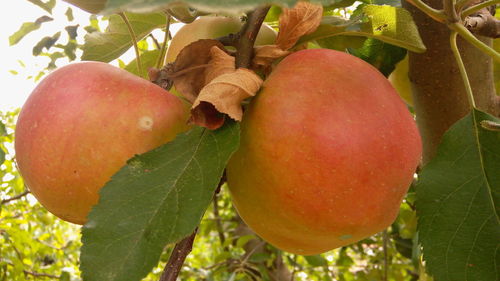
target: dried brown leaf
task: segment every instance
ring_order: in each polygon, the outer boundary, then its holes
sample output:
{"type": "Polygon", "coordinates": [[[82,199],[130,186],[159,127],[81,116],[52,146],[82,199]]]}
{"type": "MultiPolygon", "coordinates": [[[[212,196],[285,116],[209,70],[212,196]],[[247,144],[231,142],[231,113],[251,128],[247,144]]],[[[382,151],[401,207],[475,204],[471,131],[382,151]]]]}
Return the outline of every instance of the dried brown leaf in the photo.
{"type": "Polygon", "coordinates": [[[211,130],[214,130],[221,127],[224,123],[225,115],[219,112],[214,106],[215,105],[203,101],[198,104],[199,105],[191,110],[191,117],[189,121],[192,124],[196,124],[200,126],[205,127],[211,130]]]}
{"type": "Polygon", "coordinates": [[[222,49],[224,48],[222,44],[219,41],[210,39],[201,39],[190,44],[183,48],[177,57],[169,77],[173,80],[175,89],[185,97],[189,101],[194,102],[200,91],[205,85],[205,71],[211,58],[210,51],[212,47],[216,46],[222,49]]]}
{"type": "Polygon", "coordinates": [[[290,9],[284,9],[282,14],[280,15],[279,24],[279,31],[276,43],[282,50],[287,50],[293,47],[301,36],[314,32],[321,22],[323,9],[321,5],[301,1],[296,4],[294,8],[290,9]]]}
{"type": "MultiPolygon", "coordinates": [[[[261,78],[252,71],[244,68],[238,68],[234,72],[224,74],[219,76],[214,79],[201,90],[199,95],[192,108],[192,113],[194,118],[205,115],[206,116],[211,115],[212,111],[203,112],[207,107],[204,103],[212,104],[218,112],[226,114],[236,121],[241,121],[243,113],[241,106],[241,102],[245,99],[256,94],[263,82],[261,78]]],[[[198,125],[202,125],[195,119],[192,121],[198,125]]],[[[199,118],[204,122],[208,118],[199,118]]]]}
{"type": "Polygon", "coordinates": [[[205,85],[207,84],[215,78],[223,74],[235,72],[235,57],[231,56],[217,46],[213,46],[210,50],[211,59],[209,63],[209,67],[205,70],[205,85]]]}
{"type": "Polygon", "coordinates": [[[275,45],[262,45],[264,46],[259,46],[255,47],[254,52],[254,57],[252,63],[257,66],[262,66],[264,67],[269,65],[274,61],[279,58],[283,57],[289,54],[291,52],[281,49],[279,46],[275,45]]]}

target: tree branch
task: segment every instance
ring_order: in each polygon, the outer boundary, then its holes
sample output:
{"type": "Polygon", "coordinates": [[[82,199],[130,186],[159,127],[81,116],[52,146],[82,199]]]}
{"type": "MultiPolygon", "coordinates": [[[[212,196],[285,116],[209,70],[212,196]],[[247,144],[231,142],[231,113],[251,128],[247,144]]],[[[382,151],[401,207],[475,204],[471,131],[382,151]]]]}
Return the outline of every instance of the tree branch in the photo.
{"type": "Polygon", "coordinates": [[[159,281],[175,281],[180,272],[183,264],[188,254],[191,252],[193,244],[197,232],[197,228],[191,235],[185,238],[176,244],[167,263],[165,267],[162,275],[159,281]]]}
{"type": "MultiPolygon", "coordinates": [[[[60,276],[57,276],[49,274],[36,272],[26,270],[22,269],[23,273],[29,275],[36,277],[45,277],[49,278],[56,279],[58,280],[60,276]]],[[[3,262],[4,262],[8,265],[14,267],[14,264],[10,262],[4,260],[3,262]]],[[[0,260],[1,261],[2,261],[1,257],[0,260]]]]}
{"type": "Polygon", "coordinates": [[[471,15],[466,17],[464,21],[464,25],[471,33],[492,38],[500,38],[500,21],[495,18],[486,7],[477,12],[471,15]]]}
{"type": "Polygon", "coordinates": [[[237,46],[236,59],[235,63],[237,68],[249,68],[253,57],[253,51],[255,40],[262,24],[266,16],[270,6],[263,6],[256,9],[248,14],[248,18],[242,29],[241,29],[237,46]]]}
{"type": "Polygon", "coordinates": [[[8,203],[12,201],[17,200],[25,196],[31,192],[28,191],[26,191],[22,193],[7,199],[4,199],[0,201],[0,205],[2,205],[8,203]]]}

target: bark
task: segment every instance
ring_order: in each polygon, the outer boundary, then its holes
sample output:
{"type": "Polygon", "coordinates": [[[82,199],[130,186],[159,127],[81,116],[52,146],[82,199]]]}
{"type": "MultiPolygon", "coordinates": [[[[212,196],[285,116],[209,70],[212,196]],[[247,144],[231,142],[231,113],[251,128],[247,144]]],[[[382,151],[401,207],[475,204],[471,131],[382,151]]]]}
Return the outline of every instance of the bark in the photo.
{"type": "MultiPolygon", "coordinates": [[[[420,34],[427,48],[424,54],[409,53],[409,75],[412,85],[414,104],[418,125],[422,136],[424,149],[423,160],[424,164],[432,158],[444,132],[453,124],[467,114],[470,110],[462,78],[451,50],[449,40],[450,31],[446,25],[435,21],[406,2],[402,5],[410,11],[419,29],[420,34]]],[[[459,37],[458,43],[467,71],[475,97],[476,106],[480,109],[496,116],[500,115],[500,109],[498,98],[495,94],[492,59],[459,37]]],[[[441,9],[442,5],[441,0],[425,0],[431,7],[441,9]]],[[[480,39],[491,46],[491,39],[487,38],[480,39]]]]}

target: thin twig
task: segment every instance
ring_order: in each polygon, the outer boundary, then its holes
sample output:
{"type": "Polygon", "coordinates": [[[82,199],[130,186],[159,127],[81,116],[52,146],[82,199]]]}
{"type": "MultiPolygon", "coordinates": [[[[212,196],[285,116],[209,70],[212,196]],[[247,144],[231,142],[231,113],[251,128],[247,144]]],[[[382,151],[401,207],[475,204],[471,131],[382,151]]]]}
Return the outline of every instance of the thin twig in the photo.
{"type": "Polygon", "coordinates": [[[22,193],[14,196],[10,198],[4,199],[0,201],[0,205],[2,205],[8,203],[12,201],[17,200],[25,196],[31,192],[28,191],[26,191],[22,193]]]}
{"type": "Polygon", "coordinates": [[[387,247],[388,241],[388,235],[387,230],[384,230],[383,233],[383,246],[384,262],[383,279],[381,280],[386,281],[388,280],[388,251],[387,247]]]}
{"type": "Polygon", "coordinates": [[[235,60],[236,68],[249,68],[253,57],[253,51],[255,40],[262,24],[266,16],[270,6],[265,6],[258,8],[248,14],[248,18],[246,22],[242,28],[240,32],[235,60]]]}
{"type": "Polygon", "coordinates": [[[461,14],[462,19],[474,13],[475,13],[484,8],[495,5],[500,3],[500,0],[487,0],[489,1],[485,1],[467,8],[462,11],[461,14]]]}
{"type": "Polygon", "coordinates": [[[176,244],[173,250],[165,267],[162,275],[159,281],[175,281],[177,278],[188,254],[191,252],[193,244],[197,232],[197,228],[191,235],[185,238],[176,244]]]}
{"type": "Polygon", "coordinates": [[[142,68],[142,64],[140,58],[140,53],[139,51],[137,38],[135,33],[126,15],[122,12],[123,13],[119,13],[119,15],[123,20],[127,27],[132,41],[136,56],[136,61],[139,74],[142,75],[143,71],[142,68]]]}
{"type": "Polygon", "coordinates": [[[462,77],[466,91],[468,100],[469,100],[469,104],[471,108],[475,108],[475,103],[473,94],[466,70],[457,45],[457,33],[456,31],[452,31],[450,35],[450,43],[451,49],[454,55],[462,77]]]}
{"type": "Polygon", "coordinates": [[[500,54],[492,48],[484,43],[478,39],[466,28],[461,24],[459,23],[454,23],[449,25],[449,26],[452,30],[456,32],[462,37],[477,48],[485,53],[494,59],[495,61],[500,62],[500,54]]]}
{"type": "Polygon", "coordinates": [[[160,69],[165,63],[165,57],[167,46],[169,40],[170,32],[170,27],[171,17],[168,13],[167,16],[165,29],[164,42],[163,40],[162,46],[160,50],[160,54],[157,61],[156,66],[157,69],[160,69]]]}
{"type": "Polygon", "coordinates": [[[224,231],[223,228],[220,217],[218,203],[218,194],[216,193],[213,198],[213,211],[215,219],[217,230],[219,238],[221,245],[224,245],[225,241],[224,231]]]}
{"type": "MultiPolygon", "coordinates": [[[[58,280],[60,276],[51,275],[51,274],[37,272],[25,270],[23,268],[23,273],[36,277],[45,277],[49,278],[56,279],[58,280]]],[[[4,260],[3,261],[1,257],[0,260],[1,261],[10,266],[14,267],[14,264],[10,262],[4,260]]]]}

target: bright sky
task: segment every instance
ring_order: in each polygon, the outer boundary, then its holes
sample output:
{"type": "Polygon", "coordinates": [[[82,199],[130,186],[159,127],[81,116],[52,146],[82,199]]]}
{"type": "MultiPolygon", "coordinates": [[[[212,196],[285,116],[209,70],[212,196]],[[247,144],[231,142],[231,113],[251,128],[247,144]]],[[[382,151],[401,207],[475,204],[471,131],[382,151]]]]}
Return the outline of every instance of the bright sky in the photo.
{"type": "MultiPolygon", "coordinates": [[[[67,20],[64,14],[69,5],[59,0],[53,12],[54,21],[44,23],[40,29],[31,33],[20,41],[17,45],[9,46],[9,36],[16,32],[24,22],[32,22],[42,15],[50,15],[42,9],[25,0],[20,1],[10,1],[9,5],[5,5],[3,14],[0,18],[0,24],[1,28],[0,37],[0,81],[3,90],[1,94],[0,103],[0,110],[4,110],[13,109],[22,106],[27,97],[35,86],[33,79],[27,79],[28,76],[37,74],[50,60],[44,57],[32,57],[32,47],[42,38],[53,34],[64,29],[67,24],[67,20]],[[17,75],[10,74],[11,70],[18,71],[17,75]],[[24,68],[19,61],[25,64],[24,68]]],[[[72,10],[76,20],[72,24],[80,23],[80,27],[88,24],[88,14],[76,8],[72,10]]],[[[61,38],[66,37],[62,34],[61,38]]]]}
{"type": "MultiPolygon", "coordinates": [[[[79,24],[78,35],[78,41],[82,43],[85,32],[82,27],[89,25],[89,14],[81,10],[62,1],[58,1],[51,15],[42,9],[26,0],[16,0],[11,2],[6,6],[0,21],[0,82],[2,90],[0,100],[0,110],[3,111],[16,108],[21,107],[35,86],[36,84],[33,79],[28,79],[29,76],[36,76],[51,60],[46,57],[36,57],[32,56],[32,48],[37,44],[39,40],[46,36],[51,36],[57,32],[61,31],[61,36],[58,43],[65,43],[67,36],[64,29],[65,26],[79,24]],[[24,22],[33,22],[39,17],[44,15],[52,17],[53,21],[43,23],[40,29],[30,33],[17,44],[13,46],[9,46],[9,36],[16,32],[24,22]],[[68,22],[65,13],[68,7],[72,7],[74,19],[72,22],[68,22]],[[11,69],[19,73],[17,75],[11,74],[11,69]]],[[[136,57],[132,48],[121,58],[126,62],[136,57]]],[[[68,63],[66,59],[59,59],[56,66],[60,67],[68,63]]],[[[156,38],[164,38],[162,34],[156,38]]]]}

